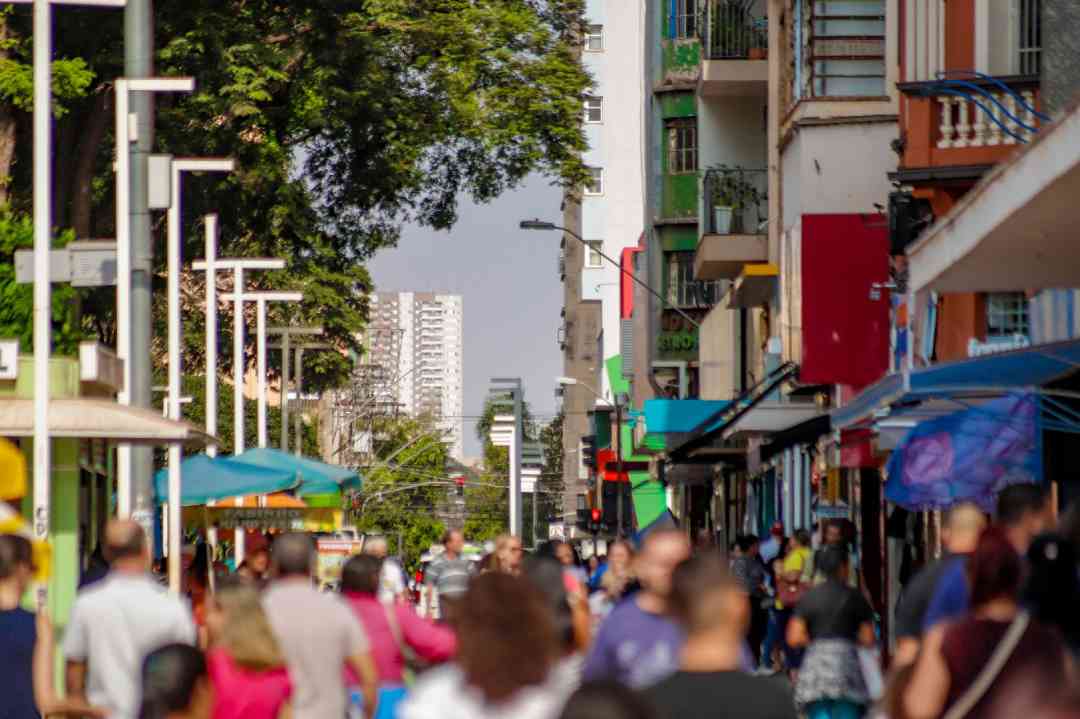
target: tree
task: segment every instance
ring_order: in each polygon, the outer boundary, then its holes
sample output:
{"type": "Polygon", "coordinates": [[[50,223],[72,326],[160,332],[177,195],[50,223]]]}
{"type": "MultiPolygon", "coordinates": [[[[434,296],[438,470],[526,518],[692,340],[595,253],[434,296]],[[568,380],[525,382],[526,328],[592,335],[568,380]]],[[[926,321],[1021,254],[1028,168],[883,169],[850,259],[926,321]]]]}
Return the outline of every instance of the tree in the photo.
{"type": "Polygon", "coordinates": [[[566,417],[561,409],[554,419],[540,430],[540,440],[544,453],[545,463],[539,485],[541,491],[538,523],[544,528],[549,521],[563,521],[566,509],[563,505],[564,482],[563,477],[563,424],[566,417]]]}

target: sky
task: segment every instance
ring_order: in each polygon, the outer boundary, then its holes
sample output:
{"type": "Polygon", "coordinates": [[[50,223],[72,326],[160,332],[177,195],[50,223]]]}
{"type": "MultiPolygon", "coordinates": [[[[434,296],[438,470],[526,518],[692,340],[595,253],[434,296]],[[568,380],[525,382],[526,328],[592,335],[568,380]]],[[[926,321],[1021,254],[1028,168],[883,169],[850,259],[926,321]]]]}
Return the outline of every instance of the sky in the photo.
{"type": "Polygon", "coordinates": [[[560,233],[520,230],[519,219],[537,217],[560,222],[561,189],[549,185],[545,177],[531,176],[517,189],[484,206],[462,200],[457,224],[447,232],[416,226],[405,226],[398,247],[380,251],[368,265],[377,291],[443,292],[463,295],[464,333],[464,360],[465,454],[469,457],[481,456],[481,446],[476,437],[476,418],[482,411],[491,377],[521,377],[531,411],[539,419],[549,418],[555,410],[555,377],[562,373],[562,355],[556,340],[564,291],[557,270],[560,233]]]}

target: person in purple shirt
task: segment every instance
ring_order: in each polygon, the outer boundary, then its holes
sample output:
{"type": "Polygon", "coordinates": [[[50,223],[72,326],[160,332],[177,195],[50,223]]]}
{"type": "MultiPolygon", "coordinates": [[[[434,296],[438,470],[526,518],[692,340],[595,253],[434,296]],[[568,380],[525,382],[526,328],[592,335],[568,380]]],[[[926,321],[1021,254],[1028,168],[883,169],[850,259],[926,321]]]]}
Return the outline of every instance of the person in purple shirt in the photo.
{"type": "Polygon", "coordinates": [[[616,606],[602,624],[583,668],[583,680],[588,681],[608,679],[616,681],[636,689],[650,686],[667,677],[677,670],[686,634],[667,614],[672,585],[672,574],[676,566],[690,557],[690,545],[685,535],[676,529],[654,531],[648,536],[634,562],[634,571],[641,585],[641,590],[616,606]]]}

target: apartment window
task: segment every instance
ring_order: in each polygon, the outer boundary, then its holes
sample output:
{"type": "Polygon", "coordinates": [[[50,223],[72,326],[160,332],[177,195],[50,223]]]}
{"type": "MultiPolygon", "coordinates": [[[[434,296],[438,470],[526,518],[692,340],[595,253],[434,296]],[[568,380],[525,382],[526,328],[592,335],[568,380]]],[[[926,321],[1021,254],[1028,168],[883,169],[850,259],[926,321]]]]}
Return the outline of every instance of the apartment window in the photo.
{"type": "Polygon", "coordinates": [[[595,241],[587,241],[588,250],[586,256],[586,267],[591,268],[597,268],[602,267],[603,260],[602,255],[602,241],[597,240],[595,241]]]}
{"type": "Polygon", "coordinates": [[[591,124],[602,123],[602,98],[597,96],[590,96],[585,98],[584,104],[585,112],[585,122],[591,124]]]}
{"type": "Polygon", "coordinates": [[[1018,335],[1027,336],[1029,332],[1028,302],[1024,292],[989,293],[986,298],[987,318],[987,340],[1008,339],[1018,335]]]}
{"type": "Polygon", "coordinates": [[[1025,75],[1039,75],[1041,70],[1041,10],[1042,0],[1014,0],[1018,18],[1018,41],[1017,45],[1019,73],[1025,75]]]}
{"type": "Polygon", "coordinates": [[[585,195],[599,195],[603,194],[603,169],[596,167],[588,167],[589,178],[585,186],[585,195]]]}
{"type": "Polygon", "coordinates": [[[875,97],[885,95],[885,0],[804,0],[802,26],[808,30],[809,42],[809,65],[812,94],[817,97],[875,97]]]}
{"type": "Polygon", "coordinates": [[[674,37],[683,39],[694,38],[697,36],[697,30],[698,0],[674,0],[672,7],[674,11],[673,23],[674,37]]]}
{"type": "Polygon", "coordinates": [[[668,144],[668,168],[669,174],[680,174],[697,172],[697,151],[696,118],[681,118],[667,122],[668,144]]]}
{"type": "Polygon", "coordinates": [[[598,52],[604,50],[603,41],[603,26],[599,24],[587,25],[585,40],[585,51],[598,52]]]}

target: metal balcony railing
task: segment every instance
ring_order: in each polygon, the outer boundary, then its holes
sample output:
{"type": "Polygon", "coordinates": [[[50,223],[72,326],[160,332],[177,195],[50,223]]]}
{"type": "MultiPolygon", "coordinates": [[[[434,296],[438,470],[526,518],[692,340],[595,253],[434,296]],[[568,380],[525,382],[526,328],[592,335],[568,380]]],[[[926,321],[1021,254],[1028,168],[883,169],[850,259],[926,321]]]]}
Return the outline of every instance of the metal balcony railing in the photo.
{"type": "Polygon", "coordinates": [[[701,223],[708,234],[764,234],[763,224],[768,219],[768,204],[767,197],[768,175],[766,170],[723,166],[707,170],[702,185],[704,199],[703,206],[706,215],[701,223]]]}
{"type": "Polygon", "coordinates": [[[737,59],[765,59],[768,45],[767,27],[761,0],[711,0],[706,6],[703,27],[706,58],[712,60],[737,59]]]}
{"type": "Polygon", "coordinates": [[[720,281],[708,281],[690,280],[669,285],[666,298],[669,304],[681,308],[707,308],[716,305],[722,297],[722,290],[720,281]]]}

